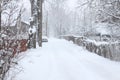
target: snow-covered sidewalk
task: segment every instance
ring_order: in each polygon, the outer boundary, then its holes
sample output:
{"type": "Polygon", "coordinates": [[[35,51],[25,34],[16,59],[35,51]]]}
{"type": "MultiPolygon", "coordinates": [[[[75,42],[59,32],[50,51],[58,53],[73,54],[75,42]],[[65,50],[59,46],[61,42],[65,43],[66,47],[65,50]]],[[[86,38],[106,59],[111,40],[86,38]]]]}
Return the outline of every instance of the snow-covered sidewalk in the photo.
{"type": "Polygon", "coordinates": [[[44,43],[42,48],[33,49],[26,52],[27,54],[24,59],[22,59],[19,63],[19,65],[23,67],[23,71],[19,74],[16,76],[15,80],[120,80],[120,63],[118,62],[114,62],[107,59],[105,59],[95,54],[89,52],[80,47],[65,40],[53,39],[49,39],[49,41],[48,43],[44,43]]]}

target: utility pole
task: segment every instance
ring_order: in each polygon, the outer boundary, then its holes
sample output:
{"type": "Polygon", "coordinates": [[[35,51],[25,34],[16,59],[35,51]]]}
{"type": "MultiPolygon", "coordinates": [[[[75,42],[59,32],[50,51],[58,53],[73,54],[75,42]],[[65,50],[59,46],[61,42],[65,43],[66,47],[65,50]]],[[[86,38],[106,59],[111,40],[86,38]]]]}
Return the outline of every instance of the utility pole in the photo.
{"type": "Polygon", "coordinates": [[[48,38],[48,12],[47,10],[46,19],[46,35],[48,38]]]}
{"type": "Polygon", "coordinates": [[[42,6],[43,0],[37,0],[37,9],[38,21],[38,43],[41,48],[42,46],[42,6]]]}
{"type": "Polygon", "coordinates": [[[1,11],[2,13],[1,6],[1,0],[0,1],[0,33],[1,31],[1,11]]]}
{"type": "Polygon", "coordinates": [[[84,11],[84,29],[83,36],[85,36],[86,28],[86,19],[85,8],[84,11]]]}
{"type": "Polygon", "coordinates": [[[37,22],[35,18],[37,18],[34,16],[36,16],[35,12],[36,14],[36,7],[35,0],[30,0],[31,4],[31,16],[30,25],[30,29],[32,29],[30,32],[31,32],[31,36],[29,33],[29,40],[30,38],[29,47],[31,46],[35,48],[36,48],[36,32],[33,32],[33,29],[37,29],[36,28],[36,22],[37,22]]]}

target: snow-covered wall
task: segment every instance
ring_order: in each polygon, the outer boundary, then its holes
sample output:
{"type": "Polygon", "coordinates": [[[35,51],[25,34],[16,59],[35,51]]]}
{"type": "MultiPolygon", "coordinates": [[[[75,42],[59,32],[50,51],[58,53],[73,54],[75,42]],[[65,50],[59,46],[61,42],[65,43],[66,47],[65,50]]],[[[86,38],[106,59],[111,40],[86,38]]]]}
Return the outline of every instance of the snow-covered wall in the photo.
{"type": "Polygon", "coordinates": [[[112,60],[120,61],[120,42],[99,42],[101,41],[97,42],[93,40],[89,40],[83,37],[69,36],[63,36],[60,38],[63,38],[67,40],[71,41],[76,44],[80,46],[82,46],[89,51],[97,54],[106,58],[108,58],[112,60]]]}

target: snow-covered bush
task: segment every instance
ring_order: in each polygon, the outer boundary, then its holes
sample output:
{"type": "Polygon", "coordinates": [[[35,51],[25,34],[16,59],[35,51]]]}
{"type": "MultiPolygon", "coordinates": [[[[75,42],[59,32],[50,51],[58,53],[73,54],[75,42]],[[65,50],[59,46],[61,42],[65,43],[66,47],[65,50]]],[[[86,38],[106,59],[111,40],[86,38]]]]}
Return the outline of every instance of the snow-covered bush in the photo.
{"type": "Polygon", "coordinates": [[[20,52],[25,51],[26,51],[27,47],[27,39],[29,38],[24,39],[23,37],[22,39],[23,34],[21,34],[22,28],[20,24],[21,24],[21,16],[23,12],[23,7],[19,6],[19,3],[16,2],[16,0],[1,0],[1,4],[0,2],[1,7],[0,8],[2,7],[1,16],[2,14],[1,20],[2,22],[0,28],[1,26],[0,41],[0,80],[6,80],[8,77],[7,73],[8,74],[11,67],[13,67],[14,64],[17,64],[17,60],[16,58],[20,52]],[[17,26],[14,26],[15,25],[17,26]],[[15,33],[16,32],[18,33],[15,33]]]}
{"type": "Polygon", "coordinates": [[[83,47],[89,51],[97,54],[106,58],[108,58],[112,60],[120,61],[120,42],[113,42],[99,41],[91,40],[81,36],[82,37],[70,36],[63,36],[61,37],[69,41],[72,41],[76,44],[83,47]]]}
{"type": "Polygon", "coordinates": [[[1,44],[0,47],[1,45],[0,52],[0,80],[5,80],[5,79],[7,75],[6,75],[8,72],[12,64],[12,60],[14,56],[13,52],[14,54],[14,49],[10,47],[11,45],[12,44],[8,41],[3,40],[5,39],[0,39],[1,44]]]}

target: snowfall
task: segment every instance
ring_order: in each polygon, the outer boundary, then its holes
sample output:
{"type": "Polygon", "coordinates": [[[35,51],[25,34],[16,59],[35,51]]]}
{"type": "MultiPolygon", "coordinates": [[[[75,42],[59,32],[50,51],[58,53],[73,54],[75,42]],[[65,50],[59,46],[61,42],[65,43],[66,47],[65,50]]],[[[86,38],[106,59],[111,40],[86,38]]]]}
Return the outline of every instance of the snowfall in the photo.
{"type": "Polygon", "coordinates": [[[83,48],[65,40],[61,39],[62,40],[58,39],[51,38],[50,40],[49,38],[49,42],[43,43],[43,48],[37,47],[37,49],[32,49],[27,51],[23,53],[21,53],[23,57],[18,63],[17,68],[20,69],[20,72],[15,75],[13,80],[120,80],[120,62],[111,61],[108,59],[106,59],[97,55],[94,53],[89,52],[83,48]]]}

